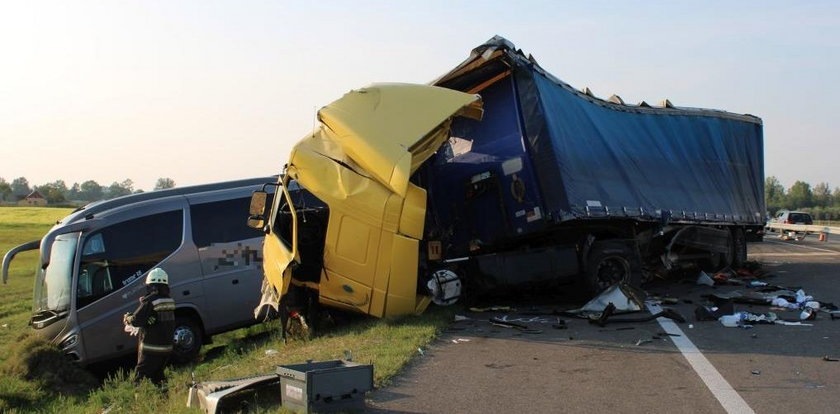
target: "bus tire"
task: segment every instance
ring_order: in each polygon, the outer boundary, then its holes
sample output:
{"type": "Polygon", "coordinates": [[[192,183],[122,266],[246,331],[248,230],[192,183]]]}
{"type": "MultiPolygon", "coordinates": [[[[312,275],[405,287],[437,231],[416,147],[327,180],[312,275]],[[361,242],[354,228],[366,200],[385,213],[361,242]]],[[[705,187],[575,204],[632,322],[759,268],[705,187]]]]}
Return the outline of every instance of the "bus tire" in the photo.
{"type": "Polygon", "coordinates": [[[175,330],[173,336],[173,347],[172,360],[176,363],[187,363],[193,361],[198,355],[203,343],[203,330],[200,325],[194,318],[184,315],[176,315],[175,330]]]}

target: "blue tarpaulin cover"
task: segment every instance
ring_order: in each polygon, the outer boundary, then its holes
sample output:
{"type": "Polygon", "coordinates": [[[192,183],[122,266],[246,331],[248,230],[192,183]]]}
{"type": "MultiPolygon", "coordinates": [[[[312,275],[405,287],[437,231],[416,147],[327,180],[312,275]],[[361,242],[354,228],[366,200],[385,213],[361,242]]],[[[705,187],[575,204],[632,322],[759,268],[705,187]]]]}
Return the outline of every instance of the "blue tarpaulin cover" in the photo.
{"type": "Polygon", "coordinates": [[[455,120],[451,139],[416,177],[429,192],[429,227],[441,234],[449,234],[454,245],[464,247],[467,242],[489,244],[546,230],[553,224],[604,218],[692,222],[712,222],[758,225],[764,222],[762,121],[757,117],[714,110],[677,107],[655,107],[603,100],[577,90],[554,77],[504,39],[496,37],[475,49],[466,61],[433,83],[437,85],[482,95],[486,114],[482,120],[455,120]]]}
{"type": "Polygon", "coordinates": [[[544,190],[548,210],[575,216],[653,214],[659,216],[664,209],[675,219],[694,219],[743,222],[761,222],[763,215],[763,166],[762,127],[760,123],[703,113],[689,114],[673,111],[640,113],[624,111],[617,105],[600,105],[569,91],[533,69],[532,75],[544,115],[546,134],[541,138],[547,142],[532,148],[532,152],[550,160],[556,167],[557,174],[540,174],[541,185],[544,190]]]}

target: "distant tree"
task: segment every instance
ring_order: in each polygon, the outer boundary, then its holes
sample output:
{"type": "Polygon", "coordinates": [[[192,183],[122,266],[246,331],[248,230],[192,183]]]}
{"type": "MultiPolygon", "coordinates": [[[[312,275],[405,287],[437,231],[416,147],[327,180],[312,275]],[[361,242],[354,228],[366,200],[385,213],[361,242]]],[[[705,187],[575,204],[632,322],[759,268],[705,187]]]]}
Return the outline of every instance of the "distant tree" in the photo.
{"type": "Polygon", "coordinates": [[[107,189],[107,197],[109,199],[131,194],[134,192],[132,179],[127,179],[119,183],[114,181],[107,189]]]}
{"type": "Polygon", "coordinates": [[[835,207],[840,207],[840,187],[835,187],[832,194],[832,205],[835,207]]]}
{"type": "Polygon", "coordinates": [[[66,201],[66,195],[68,191],[65,183],[62,179],[57,181],[39,186],[35,188],[50,204],[60,203],[66,201]]]}
{"type": "Polygon", "coordinates": [[[80,199],[81,189],[79,183],[74,183],[70,189],[68,191],[66,197],[69,200],[78,200],[80,199]]]}
{"type": "Polygon", "coordinates": [[[12,189],[10,185],[4,178],[0,177],[0,200],[4,200],[5,201],[10,199],[12,194],[12,189]]]}
{"type": "Polygon", "coordinates": [[[164,178],[158,178],[158,179],[154,188],[154,190],[161,190],[165,189],[174,188],[176,184],[175,183],[173,179],[166,177],[162,177],[164,178]]]}
{"type": "Polygon", "coordinates": [[[785,189],[775,176],[770,176],[765,178],[765,199],[766,209],[771,213],[769,214],[774,215],[776,211],[782,208],[785,204],[785,189]]]}
{"type": "Polygon", "coordinates": [[[13,180],[11,184],[11,187],[13,195],[18,198],[22,198],[31,193],[31,189],[28,180],[24,177],[20,177],[13,180]]]}
{"type": "Polygon", "coordinates": [[[83,182],[80,186],[79,195],[80,199],[87,201],[92,201],[101,200],[103,197],[103,187],[95,181],[90,180],[83,182]]]}
{"type": "Polygon", "coordinates": [[[816,207],[821,207],[825,208],[832,205],[832,197],[831,190],[828,183],[823,182],[816,184],[813,188],[813,205],[816,207]]]}
{"type": "Polygon", "coordinates": [[[813,194],[809,184],[802,181],[796,181],[789,190],[787,196],[787,207],[790,209],[798,209],[813,206],[813,194]]]}

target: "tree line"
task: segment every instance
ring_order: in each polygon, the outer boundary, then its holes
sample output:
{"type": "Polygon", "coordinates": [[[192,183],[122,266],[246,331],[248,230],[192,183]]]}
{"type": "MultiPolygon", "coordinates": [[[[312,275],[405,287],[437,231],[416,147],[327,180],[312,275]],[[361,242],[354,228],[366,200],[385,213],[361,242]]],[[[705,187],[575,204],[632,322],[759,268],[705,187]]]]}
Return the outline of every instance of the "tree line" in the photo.
{"type": "Polygon", "coordinates": [[[803,181],[797,181],[787,190],[774,175],[765,178],[765,203],[769,214],[773,216],[781,209],[809,212],[815,220],[840,220],[840,187],[836,187],[832,190],[828,183],[822,182],[812,186],[808,183],[803,181]]]}
{"type": "MultiPolygon", "coordinates": [[[[25,177],[19,177],[9,182],[0,176],[0,201],[19,201],[35,190],[45,198],[49,204],[59,204],[77,201],[84,201],[88,202],[112,198],[135,193],[142,193],[143,189],[135,189],[133,180],[127,179],[120,182],[114,182],[108,186],[101,185],[94,180],[90,180],[68,186],[64,180],[58,180],[40,185],[31,185],[25,177]]],[[[173,179],[164,177],[157,180],[154,190],[172,188],[176,185],[173,179]]]]}

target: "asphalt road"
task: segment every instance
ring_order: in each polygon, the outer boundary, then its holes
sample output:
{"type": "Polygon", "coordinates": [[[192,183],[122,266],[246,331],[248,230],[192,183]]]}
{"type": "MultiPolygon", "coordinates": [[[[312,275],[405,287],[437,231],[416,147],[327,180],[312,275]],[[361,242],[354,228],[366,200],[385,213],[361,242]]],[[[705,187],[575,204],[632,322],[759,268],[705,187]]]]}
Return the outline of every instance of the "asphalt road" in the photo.
{"type": "MultiPolygon", "coordinates": [[[[495,412],[574,413],[660,413],[813,413],[840,412],[840,362],[824,361],[823,356],[840,357],[840,320],[832,320],[824,313],[808,326],[757,325],[751,329],[727,328],[716,321],[695,321],[694,308],[705,301],[703,295],[744,289],[736,286],[701,287],[690,281],[657,281],[645,287],[649,294],[679,298],[679,304],[668,305],[685,316],[688,322],[675,324],[679,337],[662,334],[667,329],[657,321],[599,327],[582,320],[563,317],[568,329],[553,329],[558,317],[525,315],[524,309],[466,314],[471,320],[456,323],[390,386],[372,393],[368,401],[368,412],[395,413],[486,413],[495,412]],[[530,334],[491,325],[486,321],[493,316],[505,317],[543,332],[530,334]]],[[[799,286],[819,301],[840,303],[840,238],[821,243],[811,236],[802,241],[780,241],[774,238],[749,245],[750,259],[761,261],[772,275],[765,281],[781,286],[799,286]]],[[[771,312],[768,306],[735,304],[735,311],[771,312]]],[[[798,320],[798,311],[776,311],[781,318],[798,320]]],[[[555,308],[564,308],[569,302],[559,298],[555,308]]]]}

